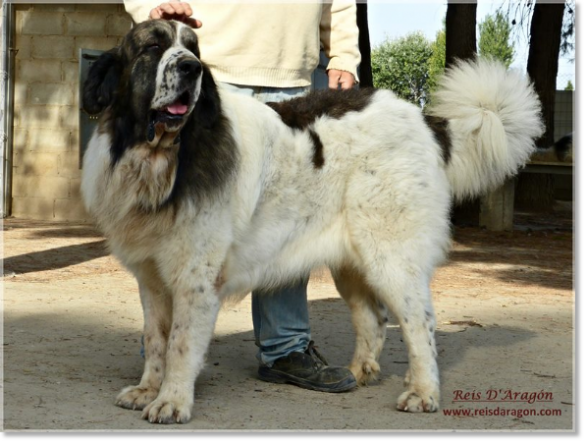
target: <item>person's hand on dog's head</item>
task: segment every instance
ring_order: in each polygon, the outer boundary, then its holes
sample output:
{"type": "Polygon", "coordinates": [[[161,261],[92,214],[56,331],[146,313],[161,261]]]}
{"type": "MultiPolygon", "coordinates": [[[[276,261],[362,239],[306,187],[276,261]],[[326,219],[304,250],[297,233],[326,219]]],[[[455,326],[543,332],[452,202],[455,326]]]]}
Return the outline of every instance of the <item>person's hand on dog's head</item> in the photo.
{"type": "Polygon", "coordinates": [[[202,22],[192,17],[193,11],[189,3],[185,3],[178,0],[171,0],[168,2],[163,3],[149,12],[149,19],[163,19],[180,21],[194,28],[198,28],[202,26],[202,22]]]}

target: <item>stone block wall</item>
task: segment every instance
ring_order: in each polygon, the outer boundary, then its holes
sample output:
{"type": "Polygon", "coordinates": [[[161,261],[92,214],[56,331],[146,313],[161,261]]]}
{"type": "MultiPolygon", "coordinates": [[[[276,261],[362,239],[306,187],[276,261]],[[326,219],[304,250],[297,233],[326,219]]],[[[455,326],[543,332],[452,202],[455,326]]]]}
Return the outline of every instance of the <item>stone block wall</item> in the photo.
{"type": "Polygon", "coordinates": [[[125,12],[122,4],[21,4],[15,6],[16,19],[15,40],[15,100],[14,118],[12,215],[17,217],[50,220],[88,220],[79,193],[81,171],[79,165],[79,48],[106,50],[116,46],[131,26],[131,19],[125,12]]]}

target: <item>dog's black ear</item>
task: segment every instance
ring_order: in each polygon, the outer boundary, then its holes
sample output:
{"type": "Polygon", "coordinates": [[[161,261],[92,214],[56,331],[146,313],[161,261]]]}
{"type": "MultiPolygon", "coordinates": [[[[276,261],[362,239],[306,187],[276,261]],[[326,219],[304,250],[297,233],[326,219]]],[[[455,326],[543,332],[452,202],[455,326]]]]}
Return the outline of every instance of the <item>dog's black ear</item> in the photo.
{"type": "Polygon", "coordinates": [[[218,119],[221,112],[221,105],[217,87],[209,68],[203,64],[201,91],[196,106],[196,114],[198,123],[202,125],[206,128],[211,128],[218,119]]]}
{"type": "Polygon", "coordinates": [[[112,103],[117,86],[120,79],[121,71],[121,65],[118,47],[104,53],[92,64],[83,88],[83,109],[90,114],[97,114],[112,103]]]}

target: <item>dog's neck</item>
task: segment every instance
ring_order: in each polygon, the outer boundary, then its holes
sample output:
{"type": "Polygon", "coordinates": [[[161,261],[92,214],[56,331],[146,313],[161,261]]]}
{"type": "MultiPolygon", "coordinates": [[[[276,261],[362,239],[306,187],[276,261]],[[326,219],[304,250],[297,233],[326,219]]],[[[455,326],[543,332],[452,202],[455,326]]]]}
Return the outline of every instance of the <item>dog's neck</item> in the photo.
{"type": "Polygon", "coordinates": [[[171,148],[175,145],[179,146],[180,140],[180,130],[173,132],[166,132],[164,124],[160,123],[151,122],[148,126],[147,131],[147,142],[150,147],[154,149],[160,148],[165,149],[171,148]]]}

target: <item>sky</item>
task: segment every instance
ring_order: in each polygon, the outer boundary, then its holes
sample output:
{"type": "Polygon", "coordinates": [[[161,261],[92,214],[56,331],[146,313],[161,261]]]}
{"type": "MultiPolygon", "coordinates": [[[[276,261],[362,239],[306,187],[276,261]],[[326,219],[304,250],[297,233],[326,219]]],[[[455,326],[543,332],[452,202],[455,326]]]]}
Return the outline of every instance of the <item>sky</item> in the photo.
{"type": "MultiPolygon", "coordinates": [[[[446,10],[447,0],[418,0],[407,2],[407,0],[368,0],[368,15],[371,46],[376,46],[387,38],[392,39],[404,36],[415,31],[421,31],[429,40],[434,40],[437,32],[442,28],[446,10]]],[[[572,57],[560,57],[557,83],[558,89],[564,89],[570,79],[575,87],[575,65],[568,60],[572,57]]],[[[528,49],[528,40],[526,34],[522,32],[515,44],[515,59],[511,67],[522,69],[526,69],[528,49]]],[[[502,0],[493,1],[487,0],[478,0],[477,17],[478,22],[482,21],[486,15],[493,13],[501,5],[510,1],[502,0]]]]}

